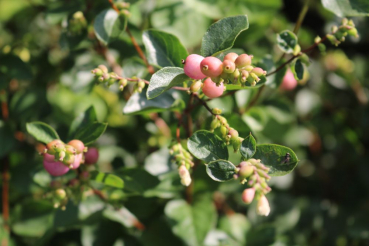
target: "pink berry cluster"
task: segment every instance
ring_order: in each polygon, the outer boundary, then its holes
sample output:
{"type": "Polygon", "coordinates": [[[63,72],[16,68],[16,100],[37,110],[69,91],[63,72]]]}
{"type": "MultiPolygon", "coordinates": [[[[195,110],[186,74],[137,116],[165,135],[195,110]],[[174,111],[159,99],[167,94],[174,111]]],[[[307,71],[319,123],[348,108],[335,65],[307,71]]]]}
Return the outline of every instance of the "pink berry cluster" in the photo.
{"type": "Polygon", "coordinates": [[[190,174],[189,170],[194,166],[193,159],[192,155],[186,150],[184,149],[180,143],[177,143],[172,146],[170,150],[170,154],[172,155],[174,160],[178,166],[178,169],[179,175],[181,179],[181,183],[185,186],[189,186],[192,180],[190,174]]]}
{"type": "Polygon", "coordinates": [[[261,160],[254,159],[250,159],[242,162],[237,166],[238,173],[233,177],[236,179],[241,179],[242,184],[246,183],[250,187],[243,191],[242,196],[243,203],[250,204],[255,198],[258,202],[257,209],[257,214],[266,216],[269,214],[270,210],[268,201],[265,195],[271,191],[271,189],[266,182],[269,181],[271,177],[267,174],[270,170],[266,166],[261,163],[261,160]]]}
{"type": "Polygon", "coordinates": [[[193,83],[191,90],[196,93],[202,86],[202,90],[205,95],[211,98],[219,97],[224,92],[224,85],[229,83],[234,84],[255,86],[260,81],[260,77],[266,75],[266,71],[259,67],[252,66],[252,62],[253,56],[245,54],[238,55],[238,54],[232,52],[225,55],[223,61],[215,57],[210,56],[205,58],[196,54],[191,54],[183,61],[185,74],[191,78],[197,80],[205,79],[203,83],[199,81],[193,83]]]}
{"type": "Polygon", "coordinates": [[[97,162],[98,156],[98,150],[95,148],[91,148],[87,149],[84,145],[82,141],[78,140],[72,140],[66,144],[60,140],[56,139],[47,144],[46,148],[43,154],[43,165],[47,172],[54,176],[60,176],[65,174],[71,169],[77,169],[82,163],[87,164],[92,164],[97,162]]]}

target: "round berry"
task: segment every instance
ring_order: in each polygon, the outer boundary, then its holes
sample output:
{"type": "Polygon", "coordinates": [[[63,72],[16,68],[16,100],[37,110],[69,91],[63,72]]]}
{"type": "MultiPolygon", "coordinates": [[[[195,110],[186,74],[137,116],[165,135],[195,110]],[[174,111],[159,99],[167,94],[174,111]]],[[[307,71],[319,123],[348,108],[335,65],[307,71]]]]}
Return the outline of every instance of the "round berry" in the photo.
{"type": "Polygon", "coordinates": [[[72,140],[67,144],[70,145],[76,149],[77,153],[81,153],[83,152],[85,147],[82,141],[74,139],[75,140],[72,140]]]}
{"type": "Polygon", "coordinates": [[[223,84],[224,83],[220,83],[220,85],[218,86],[209,78],[208,78],[204,81],[203,85],[202,90],[205,95],[210,98],[214,98],[218,97],[222,95],[225,88],[223,84]]]}
{"type": "Polygon", "coordinates": [[[255,188],[247,188],[249,189],[245,189],[242,194],[242,199],[244,203],[249,204],[253,201],[255,194],[255,188]]]}
{"type": "Polygon", "coordinates": [[[47,147],[48,151],[48,153],[53,154],[55,154],[55,151],[62,148],[64,145],[64,144],[61,140],[57,139],[55,140],[54,140],[48,143],[46,147],[47,147]]]}
{"type": "Polygon", "coordinates": [[[202,73],[210,77],[218,77],[223,71],[223,63],[218,58],[214,57],[206,57],[201,61],[200,65],[202,73]]]}
{"type": "Polygon", "coordinates": [[[251,72],[255,74],[259,77],[265,75],[266,75],[266,70],[265,72],[262,68],[258,67],[254,67],[256,68],[253,68],[251,72]]]}
{"type": "Polygon", "coordinates": [[[223,61],[228,60],[234,62],[236,62],[234,61],[238,58],[238,54],[237,54],[233,52],[226,54],[223,60],[223,61]]]}
{"type": "Polygon", "coordinates": [[[281,85],[280,86],[281,90],[288,91],[292,90],[296,87],[298,83],[293,74],[291,70],[289,69],[288,69],[284,77],[281,85]]]}
{"type": "Polygon", "coordinates": [[[201,71],[200,64],[204,57],[196,54],[192,54],[188,56],[184,62],[184,71],[186,75],[193,79],[197,79],[198,80],[203,79],[206,77],[201,71]]]}
{"type": "Polygon", "coordinates": [[[250,56],[246,54],[243,54],[239,56],[238,57],[235,61],[235,64],[237,68],[242,68],[246,66],[251,65],[252,56],[250,56]]]}
{"type": "Polygon", "coordinates": [[[83,155],[81,152],[80,154],[78,154],[74,156],[74,160],[69,166],[70,169],[77,169],[80,165],[82,161],[83,155]]]}
{"type": "Polygon", "coordinates": [[[85,154],[85,162],[83,163],[88,164],[92,164],[96,163],[99,157],[99,153],[97,148],[92,147],[90,148],[89,148],[87,152],[85,154]]]}
{"type": "Polygon", "coordinates": [[[234,62],[229,60],[224,60],[223,63],[224,72],[227,73],[232,73],[234,72],[236,67],[234,62]]]}
{"type": "Polygon", "coordinates": [[[53,176],[59,176],[63,175],[69,171],[69,168],[61,162],[59,161],[55,161],[53,155],[50,155],[46,153],[44,155],[43,165],[47,172],[53,176]]]}

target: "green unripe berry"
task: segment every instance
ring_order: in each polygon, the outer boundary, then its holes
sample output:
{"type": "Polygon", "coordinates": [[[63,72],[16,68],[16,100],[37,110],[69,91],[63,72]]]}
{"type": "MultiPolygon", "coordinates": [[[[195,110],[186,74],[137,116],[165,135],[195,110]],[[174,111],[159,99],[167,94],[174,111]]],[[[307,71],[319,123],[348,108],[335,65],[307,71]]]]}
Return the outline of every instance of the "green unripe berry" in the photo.
{"type": "Polygon", "coordinates": [[[212,113],[218,115],[222,113],[222,110],[218,108],[213,108],[212,111],[212,113]]]}
{"type": "Polygon", "coordinates": [[[60,200],[64,200],[62,199],[66,198],[66,193],[64,189],[58,189],[56,190],[55,191],[55,197],[60,200]]]}
{"type": "Polygon", "coordinates": [[[247,178],[251,176],[254,172],[254,168],[249,164],[250,165],[244,165],[240,167],[240,171],[239,172],[240,177],[245,178],[247,178]]]}
{"type": "Polygon", "coordinates": [[[234,62],[229,60],[224,60],[223,63],[223,69],[225,73],[233,73],[235,71],[236,67],[234,62]]]}
{"type": "Polygon", "coordinates": [[[356,28],[351,28],[351,29],[347,31],[348,35],[355,37],[358,37],[359,36],[356,28]]]}
{"type": "Polygon", "coordinates": [[[201,89],[202,85],[202,84],[201,80],[196,80],[198,81],[193,82],[190,87],[191,92],[197,92],[201,89]]]}
{"type": "Polygon", "coordinates": [[[225,126],[222,125],[220,128],[221,133],[223,138],[225,138],[227,136],[228,130],[225,126]]]}
{"type": "Polygon", "coordinates": [[[139,80],[137,85],[139,86],[137,87],[142,89],[145,88],[145,84],[146,85],[144,81],[143,80],[139,80]]]}
{"type": "Polygon", "coordinates": [[[95,68],[95,69],[91,71],[95,76],[99,76],[103,75],[103,71],[101,69],[97,68],[95,68]]]}

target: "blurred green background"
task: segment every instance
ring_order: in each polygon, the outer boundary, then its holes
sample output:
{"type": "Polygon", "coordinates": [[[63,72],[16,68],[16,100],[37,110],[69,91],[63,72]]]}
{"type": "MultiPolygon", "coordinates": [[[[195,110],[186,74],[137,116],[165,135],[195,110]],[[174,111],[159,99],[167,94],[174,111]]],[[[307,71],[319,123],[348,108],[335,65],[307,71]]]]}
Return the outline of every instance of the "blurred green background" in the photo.
{"type": "MultiPolygon", "coordinates": [[[[256,105],[245,113],[245,107],[257,90],[242,90],[231,96],[210,101],[209,106],[221,108],[230,124],[244,136],[251,131],[260,143],[277,143],[293,148],[301,161],[293,172],[286,176],[271,178],[272,192],[268,195],[271,205],[271,213],[267,218],[255,215],[255,204],[246,207],[241,200],[242,187],[235,181],[216,183],[207,176],[202,165],[194,171],[193,207],[183,203],[185,189],[180,183],[176,168],[170,164],[168,146],[175,135],[177,120],[171,112],[155,114],[125,115],[121,112],[132,92],[132,87],[120,92],[117,87],[96,86],[90,70],[107,62],[93,33],[93,20],[100,12],[111,7],[107,0],[46,1],[42,0],[0,0],[0,100],[9,104],[9,121],[0,118],[0,156],[2,166],[7,160],[10,165],[10,236],[1,226],[0,235],[1,240],[9,239],[9,245],[191,245],[369,245],[369,54],[369,19],[362,17],[353,18],[360,35],[358,39],[348,39],[337,48],[327,43],[326,51],[313,50],[307,78],[292,92],[284,92],[269,85],[256,105]],[[54,209],[51,202],[42,195],[50,191],[51,178],[42,168],[42,159],[37,153],[39,147],[34,139],[26,134],[25,123],[32,121],[42,121],[54,126],[62,139],[66,137],[71,121],[91,105],[95,107],[99,121],[109,123],[108,130],[94,145],[101,149],[97,169],[129,177],[130,181],[124,191],[95,185],[109,196],[109,206],[87,191],[81,203],[69,202],[66,211],[54,209]],[[88,24],[87,30],[76,36],[68,35],[68,21],[77,10],[83,12],[88,24]],[[167,124],[169,128],[161,128],[154,122],[158,114],[167,124]]],[[[191,53],[198,53],[202,37],[209,25],[220,18],[241,14],[248,14],[250,28],[239,36],[234,47],[254,56],[259,61],[272,58],[275,62],[281,55],[276,45],[276,33],[286,29],[292,30],[305,1],[295,0],[156,0],[131,1],[129,27],[136,40],[142,45],[142,31],[152,27],[176,35],[191,53]]],[[[302,49],[309,47],[317,35],[324,36],[333,24],[338,25],[341,19],[325,9],[318,0],[311,0],[308,11],[298,35],[302,49]]],[[[122,33],[119,39],[109,44],[108,50],[123,68],[126,77],[150,78],[127,33],[122,33]]],[[[195,129],[208,128],[211,120],[205,109],[200,107],[193,114],[195,129]]],[[[66,182],[76,175],[71,173],[55,180],[66,182]]]]}

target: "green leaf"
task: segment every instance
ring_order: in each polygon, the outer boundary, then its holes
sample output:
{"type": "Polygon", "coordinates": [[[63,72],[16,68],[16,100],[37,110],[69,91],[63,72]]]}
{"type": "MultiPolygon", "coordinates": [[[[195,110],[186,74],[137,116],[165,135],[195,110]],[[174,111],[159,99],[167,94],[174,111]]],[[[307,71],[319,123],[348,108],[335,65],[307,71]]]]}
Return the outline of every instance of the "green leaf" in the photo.
{"type": "Polygon", "coordinates": [[[369,2],[366,0],[322,0],[322,5],[327,9],[336,15],[340,17],[351,16],[369,16],[369,2]]]}
{"type": "Polygon", "coordinates": [[[298,159],[296,155],[293,150],[287,147],[279,145],[273,144],[262,144],[257,146],[257,150],[253,158],[260,159],[262,163],[270,168],[269,175],[274,176],[282,176],[287,174],[291,172],[297,165],[298,159]],[[289,160],[285,157],[288,152],[291,155],[289,160]]]}
{"type": "Polygon", "coordinates": [[[233,179],[233,175],[236,174],[236,168],[232,162],[225,160],[214,160],[216,161],[209,162],[206,166],[206,171],[210,178],[214,180],[219,182],[223,182],[228,181],[233,179]]]}
{"type": "Polygon", "coordinates": [[[224,18],[211,25],[205,34],[202,40],[201,49],[201,55],[206,56],[216,55],[221,52],[228,49],[232,48],[233,45],[238,35],[249,27],[248,19],[246,15],[239,15],[236,16],[224,18]]]}
{"type": "Polygon", "coordinates": [[[107,9],[99,13],[96,17],[94,23],[94,29],[96,36],[102,43],[106,45],[115,39],[119,37],[122,32],[124,32],[127,25],[127,18],[122,14],[118,14],[115,10],[111,9],[107,9]]]}
{"type": "Polygon", "coordinates": [[[109,186],[122,189],[124,186],[124,181],[119,177],[113,174],[100,172],[98,171],[94,171],[90,172],[90,179],[103,184],[109,186]]]}
{"type": "Polygon", "coordinates": [[[149,100],[147,98],[144,91],[141,93],[136,93],[132,95],[128,101],[123,109],[123,114],[138,114],[154,112],[162,112],[170,110],[175,111],[179,110],[184,109],[185,105],[183,101],[180,97],[178,92],[165,92],[159,97],[149,100]]]}
{"type": "Polygon", "coordinates": [[[107,123],[103,123],[95,122],[93,123],[88,125],[82,128],[75,134],[74,138],[77,139],[81,140],[85,145],[88,145],[92,143],[96,140],[104,133],[106,129],[108,124],[107,123]]]}
{"type": "Polygon", "coordinates": [[[97,121],[96,111],[95,110],[94,106],[90,106],[86,111],[82,113],[77,117],[75,118],[71,124],[68,135],[70,140],[79,130],[80,130],[85,126],[97,121]]]}
{"type": "Polygon", "coordinates": [[[221,159],[227,160],[229,156],[227,147],[225,142],[219,137],[213,133],[205,130],[201,130],[196,132],[188,139],[187,146],[189,150],[195,157],[204,161],[209,162],[221,159]]]}
{"type": "Polygon", "coordinates": [[[162,67],[183,67],[181,60],[186,58],[188,55],[187,51],[176,36],[162,31],[154,30],[148,30],[143,33],[143,42],[145,46],[149,63],[155,65],[162,67]]]}
{"type": "Polygon", "coordinates": [[[298,45],[298,40],[296,35],[292,32],[288,30],[284,30],[286,31],[283,31],[278,34],[277,35],[277,40],[279,48],[284,52],[289,54],[294,52],[296,45],[298,45]]]}
{"type": "Polygon", "coordinates": [[[125,183],[125,190],[137,193],[142,194],[147,190],[155,188],[160,182],[158,178],[152,175],[145,170],[141,168],[126,168],[121,171],[116,173],[118,175],[123,178],[123,179],[125,183]]]}
{"type": "Polygon", "coordinates": [[[240,151],[241,155],[247,159],[249,159],[255,154],[256,150],[256,141],[254,137],[253,137],[250,132],[250,135],[245,138],[242,142],[240,149],[240,151]]]}
{"type": "Polygon", "coordinates": [[[165,215],[169,218],[169,222],[172,228],[173,233],[182,239],[187,245],[196,246],[203,246],[205,238],[207,234],[215,225],[217,218],[216,210],[210,196],[205,196],[200,200],[195,200],[192,206],[183,200],[173,200],[168,202],[165,208],[165,215]]]}
{"type": "Polygon", "coordinates": [[[291,67],[291,71],[292,71],[296,80],[302,80],[303,78],[304,71],[304,67],[300,59],[298,59],[291,67]]]}
{"type": "Polygon", "coordinates": [[[246,237],[247,233],[252,227],[252,225],[244,214],[237,213],[233,213],[222,217],[219,221],[219,229],[223,230],[224,231],[234,239],[242,245],[246,245],[245,240],[246,242],[246,237]]]}
{"type": "Polygon", "coordinates": [[[19,57],[11,54],[8,54],[4,55],[0,55],[1,64],[0,65],[0,75],[2,72],[5,76],[4,81],[9,83],[11,79],[27,80],[31,80],[33,76],[32,71],[29,65],[21,60],[19,57]]]}
{"type": "Polygon", "coordinates": [[[37,140],[41,142],[46,144],[52,141],[52,140],[59,139],[59,137],[55,130],[50,126],[49,125],[42,122],[32,122],[26,124],[27,132],[31,135],[37,140]]]}
{"type": "Polygon", "coordinates": [[[165,67],[158,71],[151,77],[150,82],[148,88],[146,92],[147,99],[152,99],[158,96],[164,92],[175,86],[183,86],[183,82],[190,79],[189,78],[184,72],[182,68],[174,67],[165,67]]]}

